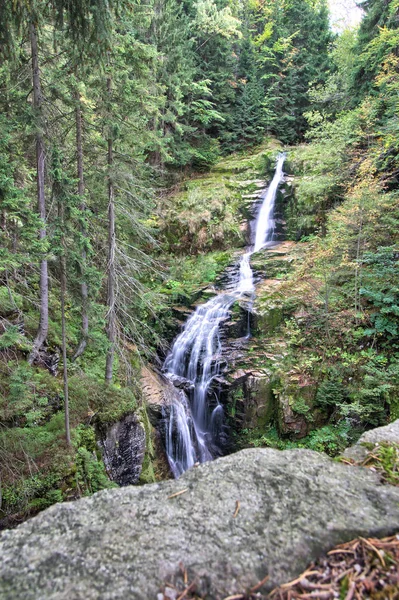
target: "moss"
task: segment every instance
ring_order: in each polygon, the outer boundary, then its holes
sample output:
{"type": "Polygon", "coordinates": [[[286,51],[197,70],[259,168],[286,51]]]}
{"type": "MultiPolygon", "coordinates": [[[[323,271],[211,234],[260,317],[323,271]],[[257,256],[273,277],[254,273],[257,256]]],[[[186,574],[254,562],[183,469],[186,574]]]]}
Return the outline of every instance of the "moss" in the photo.
{"type": "Polygon", "coordinates": [[[229,249],[245,245],[244,234],[240,227],[249,217],[248,211],[242,202],[242,192],[258,189],[251,183],[251,179],[268,178],[273,174],[278,144],[269,139],[253,153],[235,154],[217,163],[210,172],[185,182],[178,193],[172,197],[168,208],[163,216],[163,222],[159,224],[168,246],[173,253],[187,253],[194,254],[215,249],[229,249]]]}
{"type": "MultiPolygon", "coordinates": [[[[37,512],[57,501],[73,499],[110,486],[96,443],[94,428],[88,421],[100,423],[112,423],[136,409],[137,403],[132,390],[115,386],[108,387],[94,377],[83,374],[70,376],[70,407],[72,448],[65,446],[65,418],[63,408],[62,380],[52,376],[46,370],[30,366],[24,361],[16,363],[11,376],[5,379],[0,375],[5,394],[0,400],[0,416],[10,422],[10,427],[0,429],[0,457],[7,467],[2,474],[3,500],[0,517],[12,525],[11,514],[18,520],[37,512]]],[[[6,367],[12,367],[10,361],[6,367]]]]}
{"type": "Polygon", "coordinates": [[[140,421],[144,428],[145,433],[146,445],[145,454],[142,466],[141,475],[140,473],[139,483],[144,484],[156,482],[154,467],[153,463],[155,459],[155,451],[153,441],[153,431],[145,405],[139,409],[138,413],[140,421]]]}
{"type": "MultiPolygon", "coordinates": [[[[358,464],[370,468],[374,471],[378,472],[382,478],[384,482],[392,485],[399,486],[399,443],[387,442],[382,441],[377,443],[367,443],[367,442],[360,444],[368,450],[367,456],[358,464]]],[[[341,461],[347,462],[346,457],[340,457],[341,461]]]]}
{"type": "Polygon", "coordinates": [[[270,447],[282,450],[297,448],[304,448],[325,453],[332,457],[336,457],[339,454],[356,439],[356,435],[347,423],[342,423],[332,425],[327,425],[311,432],[306,436],[298,440],[289,439],[281,437],[275,424],[271,424],[265,428],[245,429],[242,434],[241,439],[242,447],[254,446],[255,447],[270,447]]]}
{"type": "Polygon", "coordinates": [[[96,415],[97,420],[102,424],[112,424],[122,419],[126,415],[133,412],[137,409],[137,401],[132,390],[128,388],[118,388],[115,386],[105,386],[102,396],[98,400],[97,405],[99,409],[96,415]]]}
{"type": "Polygon", "coordinates": [[[168,301],[174,304],[182,304],[189,305],[196,301],[204,295],[204,287],[211,283],[213,284],[217,278],[231,262],[232,258],[232,251],[216,251],[206,254],[202,253],[195,256],[179,257],[178,262],[175,257],[171,255],[167,256],[167,261],[169,268],[169,277],[160,287],[159,292],[167,296],[168,301]]]}
{"type": "Polygon", "coordinates": [[[100,425],[105,425],[114,423],[118,421],[126,415],[133,412],[137,409],[137,401],[134,391],[128,387],[120,387],[116,384],[112,385],[107,385],[93,377],[83,375],[79,376],[72,376],[69,381],[70,395],[70,408],[73,419],[77,422],[82,421],[89,416],[94,417],[96,422],[100,425]]]}
{"type": "Polygon", "coordinates": [[[301,396],[300,396],[293,399],[291,403],[291,407],[294,412],[305,417],[306,421],[310,423],[314,421],[312,410],[312,406],[301,396]]]}
{"type": "Polygon", "coordinates": [[[16,292],[5,286],[0,286],[0,315],[7,316],[15,312],[22,310],[23,306],[23,296],[16,292]]]}
{"type": "Polygon", "coordinates": [[[139,481],[140,484],[144,484],[153,483],[156,481],[154,469],[153,464],[153,460],[146,451],[146,453],[143,462],[140,476],[139,481]]]}
{"type": "Polygon", "coordinates": [[[90,452],[86,447],[81,447],[77,449],[76,458],[76,485],[80,491],[80,495],[86,496],[106,488],[113,488],[118,487],[116,483],[109,480],[103,462],[97,458],[95,452],[90,452]]]}
{"type": "Polygon", "coordinates": [[[276,331],[276,330],[283,321],[283,313],[281,308],[276,306],[269,306],[267,309],[263,308],[261,313],[256,313],[255,323],[255,327],[258,334],[263,335],[269,335],[276,331]]]}
{"type": "Polygon", "coordinates": [[[55,502],[64,500],[60,486],[63,474],[53,471],[47,474],[38,473],[12,484],[3,487],[2,496],[2,507],[0,511],[0,518],[4,518],[7,515],[15,515],[19,513],[19,518],[33,514],[48,507],[55,502]]]}

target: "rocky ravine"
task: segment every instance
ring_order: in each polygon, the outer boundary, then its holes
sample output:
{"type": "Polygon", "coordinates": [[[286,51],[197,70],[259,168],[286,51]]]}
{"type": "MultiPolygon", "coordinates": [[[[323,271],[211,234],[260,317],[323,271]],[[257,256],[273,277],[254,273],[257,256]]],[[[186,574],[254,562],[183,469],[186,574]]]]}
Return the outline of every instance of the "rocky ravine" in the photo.
{"type": "Polygon", "coordinates": [[[177,572],[181,562],[187,569],[191,581],[196,576],[199,582],[198,591],[206,598],[218,600],[254,585],[269,573],[270,577],[264,591],[299,574],[310,561],[333,546],[357,536],[383,536],[399,531],[399,488],[381,484],[377,475],[364,468],[346,466],[309,450],[278,451],[270,449],[249,449],[188,471],[178,480],[143,486],[102,491],[91,497],[73,503],[57,504],[14,530],[4,532],[0,537],[0,596],[2,600],[155,599],[161,585],[177,572]],[[236,516],[237,500],[240,504],[236,516]]]}

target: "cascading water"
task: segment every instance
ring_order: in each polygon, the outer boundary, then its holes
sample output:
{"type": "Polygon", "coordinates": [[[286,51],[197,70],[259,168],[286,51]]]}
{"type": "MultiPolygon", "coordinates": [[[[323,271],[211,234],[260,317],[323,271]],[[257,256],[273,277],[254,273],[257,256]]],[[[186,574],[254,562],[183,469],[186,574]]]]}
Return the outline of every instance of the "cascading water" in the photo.
{"type": "Polygon", "coordinates": [[[164,365],[165,374],[173,381],[183,382],[188,391],[188,398],[184,390],[179,390],[171,407],[166,437],[166,450],[170,466],[174,476],[178,477],[197,462],[212,460],[218,453],[218,438],[221,432],[223,421],[223,411],[216,394],[209,394],[212,381],[220,374],[222,345],[220,335],[220,325],[228,319],[231,306],[239,298],[247,296],[252,300],[255,289],[250,260],[252,253],[257,251],[273,240],[274,226],[273,214],[275,199],[278,187],[283,178],[283,165],[286,154],[279,154],[275,172],[272,182],[262,195],[262,203],[256,222],[256,229],[254,247],[243,255],[240,262],[239,275],[232,292],[219,294],[204,304],[198,307],[188,320],[182,332],[176,339],[164,365]]]}
{"type": "Polygon", "coordinates": [[[257,217],[255,239],[253,252],[257,252],[269,242],[272,242],[274,233],[275,223],[273,216],[275,199],[278,187],[283,178],[283,165],[286,157],[285,153],[281,153],[278,157],[275,173],[272,181],[266,192],[262,205],[257,217]]]}

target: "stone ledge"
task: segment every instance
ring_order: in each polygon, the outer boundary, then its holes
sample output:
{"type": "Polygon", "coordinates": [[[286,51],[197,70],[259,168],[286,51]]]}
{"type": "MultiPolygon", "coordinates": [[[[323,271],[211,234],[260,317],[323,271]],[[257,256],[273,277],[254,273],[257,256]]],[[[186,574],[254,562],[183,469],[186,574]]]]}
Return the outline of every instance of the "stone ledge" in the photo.
{"type": "Polygon", "coordinates": [[[367,469],[340,464],[309,450],[280,451],[269,449],[250,449],[203,465],[186,473],[178,480],[144,486],[103,491],[74,503],[57,504],[12,531],[6,531],[0,537],[0,597],[4,600],[113,600],[130,598],[140,600],[155,598],[162,584],[184,564],[191,580],[196,576],[199,582],[199,591],[205,598],[218,600],[252,586],[269,574],[265,590],[291,579],[300,573],[310,561],[337,544],[345,542],[357,536],[386,536],[399,530],[399,488],[381,484],[378,477],[367,469]],[[237,500],[240,504],[240,512],[234,517],[237,500]],[[185,491],[180,496],[170,497],[178,491],[185,491]]]}

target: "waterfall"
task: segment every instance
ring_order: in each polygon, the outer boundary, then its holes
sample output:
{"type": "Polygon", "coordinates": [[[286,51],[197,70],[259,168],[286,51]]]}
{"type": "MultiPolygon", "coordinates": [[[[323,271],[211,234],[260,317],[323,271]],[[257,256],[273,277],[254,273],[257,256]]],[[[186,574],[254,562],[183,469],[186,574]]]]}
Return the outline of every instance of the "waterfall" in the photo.
{"type": "Polygon", "coordinates": [[[278,187],[283,178],[283,166],[285,159],[285,153],[281,153],[278,157],[275,173],[272,181],[265,194],[261,208],[259,212],[256,224],[255,242],[253,252],[257,252],[269,242],[273,240],[273,238],[275,223],[273,217],[275,199],[278,187]]]}
{"type": "Polygon", "coordinates": [[[254,247],[242,255],[239,267],[239,275],[231,292],[217,295],[204,304],[198,307],[188,320],[182,332],[176,339],[164,364],[164,370],[172,382],[183,384],[188,391],[181,391],[172,402],[166,436],[166,450],[170,467],[176,478],[196,463],[211,460],[220,453],[218,441],[223,425],[223,409],[216,395],[209,394],[212,381],[220,374],[222,346],[220,334],[220,326],[228,320],[231,306],[238,299],[244,296],[253,298],[255,289],[252,269],[250,263],[252,253],[258,251],[273,239],[274,227],[273,213],[277,189],[283,177],[283,165],[286,154],[279,154],[273,179],[270,185],[261,196],[262,204],[257,217],[254,247]]]}
{"type": "Polygon", "coordinates": [[[238,296],[233,293],[217,295],[205,304],[198,307],[188,320],[183,331],[177,338],[164,364],[164,369],[172,381],[177,377],[187,381],[191,402],[183,401],[183,406],[175,406],[180,403],[179,398],[175,399],[171,409],[166,445],[167,456],[173,473],[176,478],[196,462],[204,462],[212,459],[217,449],[217,439],[220,428],[220,418],[218,418],[221,408],[216,398],[209,402],[208,393],[211,382],[220,372],[220,358],[221,354],[220,325],[229,318],[229,309],[238,296]]]}

